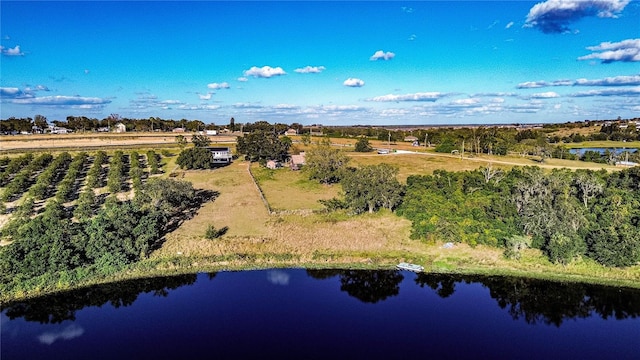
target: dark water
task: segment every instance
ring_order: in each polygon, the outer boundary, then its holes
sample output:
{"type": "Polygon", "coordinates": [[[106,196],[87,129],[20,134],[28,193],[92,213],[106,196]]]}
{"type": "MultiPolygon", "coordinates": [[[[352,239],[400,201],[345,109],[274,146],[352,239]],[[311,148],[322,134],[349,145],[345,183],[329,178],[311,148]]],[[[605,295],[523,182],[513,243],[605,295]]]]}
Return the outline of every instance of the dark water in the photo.
{"type": "Polygon", "coordinates": [[[193,358],[228,359],[397,359],[407,357],[443,359],[638,359],[640,355],[640,290],[500,277],[426,275],[395,271],[300,270],[294,269],[203,274],[141,280],[97,287],[22,303],[2,304],[1,327],[1,359],[168,359],[193,358]]]}

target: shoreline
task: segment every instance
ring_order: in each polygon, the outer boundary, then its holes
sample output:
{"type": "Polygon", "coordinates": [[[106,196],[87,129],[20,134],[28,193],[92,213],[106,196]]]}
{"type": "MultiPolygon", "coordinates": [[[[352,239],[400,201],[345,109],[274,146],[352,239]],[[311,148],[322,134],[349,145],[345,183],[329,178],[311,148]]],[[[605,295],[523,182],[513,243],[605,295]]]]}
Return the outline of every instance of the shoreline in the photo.
{"type": "MultiPolygon", "coordinates": [[[[391,263],[388,258],[373,260],[369,258],[353,259],[349,261],[300,262],[290,261],[274,261],[267,259],[255,259],[260,261],[249,262],[245,261],[214,261],[206,257],[175,257],[173,258],[151,259],[135,264],[129,268],[107,277],[94,277],[73,285],[67,284],[63,286],[58,282],[57,287],[40,289],[26,293],[22,292],[0,295],[0,302],[3,308],[10,304],[73,291],[79,291],[93,287],[125,281],[193,274],[219,272],[252,271],[274,269],[327,269],[379,271],[384,270],[396,270],[397,263],[391,263]]],[[[509,277],[542,280],[563,283],[579,283],[611,287],[640,289],[640,283],[639,279],[581,274],[569,271],[581,264],[565,266],[566,271],[557,271],[558,265],[539,267],[534,271],[528,271],[514,268],[483,266],[479,264],[471,264],[453,269],[448,268],[435,259],[431,264],[416,262],[426,267],[422,274],[444,274],[495,277],[509,277]]],[[[471,258],[460,258],[459,261],[471,261],[471,258]]]]}

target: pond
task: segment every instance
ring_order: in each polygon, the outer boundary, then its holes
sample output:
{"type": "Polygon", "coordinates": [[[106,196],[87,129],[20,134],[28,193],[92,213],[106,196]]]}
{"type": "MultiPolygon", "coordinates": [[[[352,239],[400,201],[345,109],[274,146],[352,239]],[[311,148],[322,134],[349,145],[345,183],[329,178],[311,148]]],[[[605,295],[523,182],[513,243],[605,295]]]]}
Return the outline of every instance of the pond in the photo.
{"type": "Polygon", "coordinates": [[[489,359],[594,358],[636,359],[640,350],[640,290],[571,283],[563,283],[519,278],[421,274],[391,270],[375,271],[275,269],[238,272],[225,272],[138,280],[94,287],[24,302],[3,304],[1,319],[1,359],[119,359],[210,358],[233,359],[259,358],[304,359],[349,358],[385,359],[412,356],[423,358],[485,358],[489,359]]]}
{"type": "Polygon", "coordinates": [[[635,148],[572,148],[568,150],[570,153],[579,155],[580,156],[585,155],[583,154],[587,151],[594,151],[600,153],[602,156],[608,149],[611,153],[612,152],[619,155],[625,152],[634,153],[639,150],[635,148]]]}

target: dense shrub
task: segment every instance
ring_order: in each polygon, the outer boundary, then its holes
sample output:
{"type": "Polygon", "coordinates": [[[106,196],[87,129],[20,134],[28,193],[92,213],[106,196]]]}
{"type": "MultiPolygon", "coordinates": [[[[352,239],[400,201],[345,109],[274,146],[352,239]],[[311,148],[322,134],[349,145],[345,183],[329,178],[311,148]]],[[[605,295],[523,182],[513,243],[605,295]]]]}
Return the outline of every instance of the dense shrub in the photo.
{"type": "Polygon", "coordinates": [[[214,167],[214,164],[212,160],[212,155],[210,151],[205,148],[197,147],[186,149],[180,153],[176,162],[181,168],[192,169],[210,169],[214,167]]]}

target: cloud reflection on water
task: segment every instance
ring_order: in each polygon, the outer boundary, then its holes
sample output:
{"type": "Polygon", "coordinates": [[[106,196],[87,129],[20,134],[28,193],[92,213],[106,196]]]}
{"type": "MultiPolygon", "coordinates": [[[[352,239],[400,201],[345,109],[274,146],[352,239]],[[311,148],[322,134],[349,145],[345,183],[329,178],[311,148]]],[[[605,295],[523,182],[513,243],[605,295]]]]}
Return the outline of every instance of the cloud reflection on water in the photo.
{"type": "Polygon", "coordinates": [[[279,285],[286,286],[289,284],[290,275],[285,272],[277,270],[272,270],[267,273],[267,278],[269,282],[275,285],[279,285]]]}
{"type": "Polygon", "coordinates": [[[74,324],[69,326],[58,332],[46,332],[38,336],[38,340],[43,344],[50,345],[60,339],[63,340],[70,340],[82,336],[84,333],[84,328],[74,324]]]}

